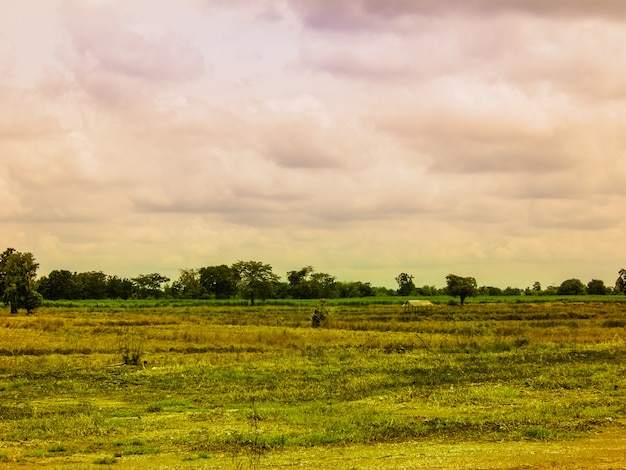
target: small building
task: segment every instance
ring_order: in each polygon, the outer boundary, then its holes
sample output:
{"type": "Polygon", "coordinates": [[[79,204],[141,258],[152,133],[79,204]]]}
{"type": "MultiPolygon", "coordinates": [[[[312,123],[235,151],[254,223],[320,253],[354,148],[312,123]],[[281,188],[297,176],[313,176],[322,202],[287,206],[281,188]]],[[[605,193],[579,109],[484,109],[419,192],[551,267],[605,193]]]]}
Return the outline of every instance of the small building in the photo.
{"type": "Polygon", "coordinates": [[[410,300],[403,304],[404,311],[407,313],[413,312],[417,312],[420,308],[425,307],[431,307],[435,305],[431,302],[427,300],[410,300]]]}

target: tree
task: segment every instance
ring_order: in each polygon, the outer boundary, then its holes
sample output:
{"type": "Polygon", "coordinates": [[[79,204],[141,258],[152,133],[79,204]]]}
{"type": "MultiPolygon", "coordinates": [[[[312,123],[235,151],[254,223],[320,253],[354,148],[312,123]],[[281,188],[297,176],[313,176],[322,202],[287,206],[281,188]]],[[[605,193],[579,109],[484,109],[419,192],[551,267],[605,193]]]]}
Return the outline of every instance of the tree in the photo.
{"type": "Polygon", "coordinates": [[[287,278],[289,285],[289,294],[291,298],[298,299],[305,299],[314,298],[311,293],[311,289],[309,276],[314,270],[312,266],[306,266],[297,271],[291,271],[287,272],[287,278]]]}
{"type": "Polygon", "coordinates": [[[618,293],[626,293],[626,269],[620,269],[619,274],[619,276],[616,281],[615,286],[615,292],[618,293]]]}
{"type": "Polygon", "coordinates": [[[252,306],[257,298],[264,300],[271,295],[274,285],[279,282],[279,277],[273,273],[271,265],[255,261],[239,261],[233,264],[231,268],[236,275],[238,289],[242,297],[250,300],[252,306]]]}
{"type": "Polygon", "coordinates": [[[163,293],[162,284],[170,281],[169,278],[158,273],[150,273],[152,274],[140,275],[136,278],[132,278],[135,292],[138,298],[157,298],[161,297],[163,293]]]}
{"type": "Polygon", "coordinates": [[[522,294],[522,289],[514,287],[508,286],[502,291],[502,295],[507,296],[518,296],[522,294]]]}
{"type": "Polygon", "coordinates": [[[471,297],[477,295],[478,290],[476,278],[470,277],[463,277],[452,274],[449,274],[446,278],[447,285],[446,290],[448,295],[453,296],[459,296],[460,298],[461,305],[463,305],[467,297],[471,297]]]}
{"type": "Polygon", "coordinates": [[[491,286],[481,286],[478,290],[479,295],[494,296],[500,296],[504,295],[502,289],[497,287],[491,286]]]}
{"type": "Polygon", "coordinates": [[[328,273],[312,273],[310,277],[309,283],[311,287],[311,298],[316,298],[320,299],[325,298],[330,298],[335,296],[336,278],[328,273]]]}
{"type": "Polygon", "coordinates": [[[220,299],[227,299],[236,295],[238,286],[236,275],[230,267],[226,265],[219,265],[200,268],[199,273],[200,277],[199,281],[205,294],[220,299]]]}
{"type": "Polygon", "coordinates": [[[110,299],[121,299],[125,300],[131,297],[133,292],[133,282],[129,279],[125,278],[121,278],[115,275],[107,277],[107,297],[110,299]]]}
{"type": "Polygon", "coordinates": [[[416,288],[416,293],[421,296],[433,296],[438,295],[438,289],[433,285],[425,285],[419,288],[416,288]]]}
{"type": "Polygon", "coordinates": [[[289,294],[291,298],[308,299],[319,298],[329,298],[337,295],[337,284],[335,276],[325,273],[315,273],[313,266],[306,266],[297,271],[288,271],[287,276],[289,284],[289,294]]]}
{"type": "Polygon", "coordinates": [[[91,271],[80,273],[74,275],[75,283],[80,291],[80,296],[77,298],[86,299],[103,299],[107,297],[107,276],[101,271],[91,271]]]}
{"type": "Polygon", "coordinates": [[[9,304],[12,315],[17,313],[20,308],[26,309],[27,313],[31,314],[37,307],[41,305],[42,299],[41,295],[35,290],[35,279],[37,270],[39,266],[31,252],[27,252],[21,253],[12,248],[9,248],[0,255],[0,292],[5,305],[9,304]]]}
{"type": "Polygon", "coordinates": [[[557,295],[585,295],[586,291],[584,284],[578,279],[572,278],[562,282],[557,291],[557,295]]]}
{"type": "Polygon", "coordinates": [[[592,279],[587,285],[587,293],[591,295],[607,295],[607,288],[604,283],[604,281],[600,280],[592,279]]]}
{"type": "Polygon", "coordinates": [[[531,290],[531,293],[534,295],[540,295],[542,291],[541,283],[539,281],[535,281],[531,290]]]}
{"type": "Polygon", "coordinates": [[[375,294],[374,289],[369,282],[353,281],[349,282],[339,282],[335,283],[335,291],[340,298],[358,298],[374,296],[375,294]]]}
{"type": "Polygon", "coordinates": [[[558,289],[556,286],[552,285],[550,285],[543,291],[543,295],[550,296],[552,296],[557,295],[558,289]]]}
{"type": "Polygon", "coordinates": [[[44,298],[51,300],[58,300],[62,299],[67,300],[76,299],[80,298],[73,274],[68,270],[54,270],[46,277],[42,277],[38,283],[38,289],[44,298]]]}
{"type": "Polygon", "coordinates": [[[7,248],[0,256],[0,297],[4,299],[4,293],[6,288],[7,282],[7,276],[6,269],[9,257],[17,251],[12,248],[7,248]]]}
{"type": "Polygon", "coordinates": [[[172,283],[172,290],[178,298],[179,297],[189,299],[197,299],[203,297],[204,289],[200,282],[200,274],[198,269],[180,269],[180,275],[178,279],[172,283]]]}
{"type": "Polygon", "coordinates": [[[413,281],[414,276],[408,274],[403,272],[398,275],[395,279],[398,284],[397,294],[401,296],[408,296],[412,294],[415,290],[415,285],[413,281]]]}

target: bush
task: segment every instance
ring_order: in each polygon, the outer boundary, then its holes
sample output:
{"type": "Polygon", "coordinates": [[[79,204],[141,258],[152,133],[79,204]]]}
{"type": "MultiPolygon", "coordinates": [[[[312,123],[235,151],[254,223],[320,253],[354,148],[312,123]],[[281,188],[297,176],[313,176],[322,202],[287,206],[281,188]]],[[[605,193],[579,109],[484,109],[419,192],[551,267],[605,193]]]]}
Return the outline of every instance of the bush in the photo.
{"type": "Polygon", "coordinates": [[[586,293],[586,289],[583,283],[578,279],[568,279],[561,284],[558,289],[557,292],[558,295],[583,295],[586,293]]]}
{"type": "Polygon", "coordinates": [[[312,327],[317,328],[321,326],[324,327],[328,327],[329,325],[330,311],[324,299],[320,299],[317,303],[312,318],[312,327]]]}

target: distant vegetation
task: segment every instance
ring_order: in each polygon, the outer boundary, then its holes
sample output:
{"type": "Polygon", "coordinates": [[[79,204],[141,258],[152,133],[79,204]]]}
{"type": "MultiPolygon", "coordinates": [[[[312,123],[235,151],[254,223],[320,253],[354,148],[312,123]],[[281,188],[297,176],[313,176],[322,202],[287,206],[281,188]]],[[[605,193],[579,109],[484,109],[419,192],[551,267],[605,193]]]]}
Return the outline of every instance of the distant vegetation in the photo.
{"type": "Polygon", "coordinates": [[[449,274],[446,278],[446,286],[439,288],[434,285],[416,286],[413,281],[414,276],[405,272],[401,273],[395,278],[398,288],[376,287],[365,281],[341,281],[329,273],[316,272],[310,265],[286,273],[286,281],[282,280],[273,270],[272,266],[258,261],[239,261],[229,266],[225,264],[180,270],[179,278],[174,280],[158,273],[140,274],[132,278],[125,278],[100,271],[75,272],[65,269],[55,269],[46,276],[35,277],[39,266],[31,252],[21,253],[9,247],[0,255],[0,294],[5,305],[10,305],[12,314],[23,308],[30,313],[41,304],[42,300],[53,301],[133,299],[208,300],[223,301],[232,299],[246,301],[253,305],[255,301],[309,299],[327,299],[382,298],[398,296],[413,296],[428,297],[445,296],[458,297],[462,305],[470,297],[553,296],[623,294],[626,290],[626,270],[620,270],[614,287],[606,286],[602,280],[593,279],[585,285],[580,279],[569,279],[557,286],[550,286],[544,289],[538,281],[526,288],[508,287],[504,289],[491,286],[479,286],[475,278],[449,274]]]}

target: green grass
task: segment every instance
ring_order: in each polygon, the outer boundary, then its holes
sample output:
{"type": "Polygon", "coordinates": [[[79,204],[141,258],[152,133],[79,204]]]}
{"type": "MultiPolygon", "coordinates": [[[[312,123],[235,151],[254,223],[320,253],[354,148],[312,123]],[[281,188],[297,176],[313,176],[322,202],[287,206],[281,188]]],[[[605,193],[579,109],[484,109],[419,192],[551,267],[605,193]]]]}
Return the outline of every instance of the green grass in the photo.
{"type": "Polygon", "coordinates": [[[0,428],[1,460],[37,465],[47,459],[82,458],[95,465],[123,465],[131,460],[174,455],[180,464],[227,454],[253,463],[278,450],[352,444],[378,444],[411,441],[550,442],[581,437],[624,422],[626,415],[626,313],[621,303],[472,303],[462,307],[442,304],[407,315],[397,304],[333,304],[330,328],[310,329],[311,308],[306,305],[179,305],[118,308],[89,306],[43,308],[35,316],[0,314],[0,428]],[[122,365],[121,335],[129,331],[142,339],[139,365],[122,365]]]}
{"type": "MultiPolygon", "coordinates": [[[[214,307],[234,307],[249,306],[249,300],[235,298],[225,300],[203,299],[108,299],[44,301],[43,307],[71,309],[145,309],[167,307],[165,308],[214,307]]],[[[530,296],[521,295],[519,296],[479,296],[466,299],[466,304],[535,303],[546,303],[559,302],[563,303],[578,302],[626,303],[626,295],[590,295],[574,296],[552,295],[530,296]]],[[[379,296],[356,298],[349,298],[327,299],[328,305],[339,306],[396,305],[414,299],[421,299],[428,300],[438,305],[442,305],[458,303],[458,297],[453,297],[445,296],[379,296]]],[[[264,301],[257,301],[256,306],[299,306],[310,307],[317,303],[319,299],[269,299],[264,301]]]]}

